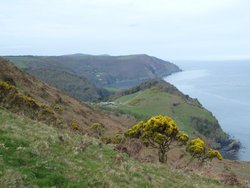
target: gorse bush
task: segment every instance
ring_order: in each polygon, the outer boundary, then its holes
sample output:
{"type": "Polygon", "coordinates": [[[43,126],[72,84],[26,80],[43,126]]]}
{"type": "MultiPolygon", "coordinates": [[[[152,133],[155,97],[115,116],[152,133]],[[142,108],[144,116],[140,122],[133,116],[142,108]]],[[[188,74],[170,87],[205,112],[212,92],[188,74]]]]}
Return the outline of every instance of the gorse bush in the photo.
{"type": "Polygon", "coordinates": [[[14,86],[6,82],[0,82],[0,102],[4,101],[6,99],[6,95],[11,95],[11,97],[12,97],[18,93],[17,88],[14,86]]]}
{"type": "Polygon", "coordinates": [[[54,110],[60,113],[63,112],[64,108],[61,106],[57,104],[56,106],[55,104],[54,110]]]}
{"type": "Polygon", "coordinates": [[[200,138],[196,138],[196,139],[191,140],[188,144],[186,148],[186,151],[190,153],[193,159],[195,158],[202,163],[209,161],[207,160],[212,160],[214,158],[218,158],[216,159],[222,160],[223,158],[219,151],[215,150],[212,149],[208,147],[206,143],[201,139],[200,138]]]}
{"type": "Polygon", "coordinates": [[[16,90],[16,87],[15,86],[10,84],[6,82],[0,82],[0,89],[3,90],[12,90],[12,89],[16,90]]]}
{"type": "Polygon", "coordinates": [[[25,95],[20,92],[19,91],[16,86],[12,85],[7,82],[0,82],[0,102],[1,106],[5,107],[13,112],[26,115],[32,119],[39,120],[46,122],[50,124],[57,125],[61,124],[61,123],[56,116],[55,112],[48,106],[46,104],[40,103],[32,97],[28,95],[25,95]]]}
{"type": "Polygon", "coordinates": [[[48,114],[53,114],[53,110],[49,107],[46,105],[42,105],[40,106],[43,111],[43,113],[48,114]]]}
{"type": "Polygon", "coordinates": [[[80,130],[80,128],[77,122],[75,121],[73,121],[70,126],[72,129],[78,131],[76,130],[80,130]]]}
{"type": "Polygon", "coordinates": [[[188,134],[184,133],[179,133],[177,136],[177,138],[181,145],[184,145],[188,142],[189,138],[188,134]]]}
{"type": "Polygon", "coordinates": [[[219,151],[217,150],[209,149],[209,150],[206,155],[207,158],[210,159],[216,158],[220,160],[224,159],[223,158],[219,151]]]}
{"type": "Polygon", "coordinates": [[[125,135],[118,133],[116,134],[115,134],[112,136],[103,136],[100,138],[103,143],[108,144],[122,144],[126,142],[126,137],[123,136],[125,135]]]}
{"type": "Polygon", "coordinates": [[[199,138],[197,138],[192,140],[191,140],[187,146],[186,151],[188,151],[192,156],[193,157],[199,158],[205,151],[205,142],[199,138]]]}
{"type": "Polygon", "coordinates": [[[167,116],[158,115],[151,118],[144,123],[142,121],[129,128],[125,134],[125,136],[132,138],[137,138],[141,139],[145,146],[149,146],[153,148],[157,148],[158,150],[159,161],[164,163],[167,159],[167,157],[166,153],[171,149],[170,146],[174,144],[181,145],[185,145],[189,139],[188,135],[180,132],[174,120],[167,116]]]}
{"type": "Polygon", "coordinates": [[[37,106],[37,105],[35,101],[32,97],[24,95],[20,95],[19,93],[18,97],[20,101],[21,102],[25,103],[30,106],[32,107],[37,106]]]}
{"type": "Polygon", "coordinates": [[[90,128],[90,131],[95,135],[98,137],[102,136],[106,130],[104,126],[105,125],[103,125],[99,123],[93,123],[90,128]]]}
{"type": "Polygon", "coordinates": [[[188,144],[189,137],[186,133],[180,132],[174,120],[167,116],[158,115],[151,118],[145,122],[142,121],[136,124],[131,127],[125,132],[125,136],[131,138],[136,138],[141,140],[145,146],[159,149],[158,152],[159,161],[164,163],[167,159],[167,153],[171,148],[171,146],[181,146],[187,144],[186,151],[192,155],[192,159],[198,159],[202,163],[211,160],[215,158],[222,160],[223,158],[219,151],[211,149],[207,145],[202,139],[198,138],[191,140],[188,144]]]}

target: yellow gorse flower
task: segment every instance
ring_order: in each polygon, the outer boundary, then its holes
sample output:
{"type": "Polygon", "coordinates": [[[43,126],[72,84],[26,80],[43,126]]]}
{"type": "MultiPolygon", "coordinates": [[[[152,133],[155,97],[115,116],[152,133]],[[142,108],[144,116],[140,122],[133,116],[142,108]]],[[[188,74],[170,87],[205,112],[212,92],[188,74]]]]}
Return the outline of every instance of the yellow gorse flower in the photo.
{"type": "Polygon", "coordinates": [[[195,138],[197,139],[193,139],[192,142],[191,140],[187,147],[187,151],[194,155],[199,154],[203,154],[201,153],[205,152],[205,142],[199,138],[195,138]]]}
{"type": "Polygon", "coordinates": [[[155,142],[159,144],[165,141],[166,139],[171,138],[175,139],[180,142],[185,143],[187,142],[189,138],[187,134],[182,134],[178,135],[181,136],[178,140],[177,137],[179,130],[176,124],[173,119],[168,116],[165,116],[159,115],[157,116],[152,117],[144,123],[142,121],[129,128],[125,134],[126,136],[139,138],[139,137],[143,139],[144,140],[150,138],[155,142]]]}
{"type": "Polygon", "coordinates": [[[182,146],[182,144],[186,144],[189,138],[187,134],[181,133],[179,133],[179,130],[176,124],[173,119],[168,116],[165,116],[160,115],[152,117],[150,119],[145,122],[140,122],[129,128],[125,134],[125,136],[132,138],[140,138],[144,145],[159,149],[158,156],[159,154],[159,159],[160,163],[165,161],[166,154],[170,149],[170,145],[174,142],[180,142],[182,146]]]}
{"type": "Polygon", "coordinates": [[[222,160],[223,158],[221,154],[218,150],[215,150],[208,148],[203,140],[199,138],[196,138],[189,142],[186,149],[192,156],[192,157],[197,158],[202,161],[206,161],[208,159],[212,160],[214,158],[218,158],[216,159],[222,160]]]}
{"type": "Polygon", "coordinates": [[[6,82],[0,82],[0,88],[5,89],[3,90],[7,90],[16,89],[16,87],[6,82]]]}
{"type": "Polygon", "coordinates": [[[220,160],[224,159],[223,158],[219,151],[217,150],[210,149],[206,155],[209,159],[211,159],[215,157],[219,159],[220,160]]]}

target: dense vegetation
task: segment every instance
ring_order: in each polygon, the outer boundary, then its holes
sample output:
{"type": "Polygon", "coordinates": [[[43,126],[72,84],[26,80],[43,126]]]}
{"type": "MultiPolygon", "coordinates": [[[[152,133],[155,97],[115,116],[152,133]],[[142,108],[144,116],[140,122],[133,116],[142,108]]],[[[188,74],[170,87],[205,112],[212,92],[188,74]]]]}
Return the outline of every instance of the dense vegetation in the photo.
{"type": "Polygon", "coordinates": [[[5,57],[8,59],[20,68],[40,79],[63,91],[67,94],[76,98],[82,101],[94,101],[102,99],[108,95],[107,90],[95,86],[95,85],[102,86],[110,86],[129,87],[141,82],[146,79],[157,78],[168,75],[174,72],[180,71],[180,69],[175,65],[157,58],[146,55],[115,56],[97,56],[78,54],[73,55],[57,56],[17,56],[5,57]]]}

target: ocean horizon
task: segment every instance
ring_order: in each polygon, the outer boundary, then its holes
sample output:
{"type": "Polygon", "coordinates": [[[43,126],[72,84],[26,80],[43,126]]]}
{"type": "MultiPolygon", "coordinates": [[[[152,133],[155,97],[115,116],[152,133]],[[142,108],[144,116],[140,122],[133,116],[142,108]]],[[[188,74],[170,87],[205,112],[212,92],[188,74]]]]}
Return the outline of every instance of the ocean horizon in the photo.
{"type": "Polygon", "coordinates": [[[199,61],[185,61],[175,62],[183,71],[164,78],[167,81],[176,86],[179,90],[193,98],[197,98],[202,104],[206,108],[213,113],[218,120],[223,130],[227,133],[234,139],[238,140],[242,143],[242,148],[239,152],[237,158],[242,161],[250,161],[250,148],[249,144],[250,132],[250,75],[250,60],[242,60],[236,61],[213,61],[209,62],[199,61]]]}

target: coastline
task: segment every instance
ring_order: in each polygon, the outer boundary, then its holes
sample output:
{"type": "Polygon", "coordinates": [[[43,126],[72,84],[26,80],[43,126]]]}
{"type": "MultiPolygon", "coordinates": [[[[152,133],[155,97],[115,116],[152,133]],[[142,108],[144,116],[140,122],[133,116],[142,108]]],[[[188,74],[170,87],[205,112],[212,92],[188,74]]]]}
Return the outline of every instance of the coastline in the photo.
{"type": "MultiPolygon", "coordinates": [[[[212,112],[205,108],[199,100],[199,99],[191,97],[193,96],[188,96],[191,98],[198,101],[198,103],[200,103],[202,107],[203,108],[210,112],[212,116],[214,116],[217,121],[219,126],[221,130],[224,134],[224,136],[219,138],[216,138],[215,143],[212,145],[215,145],[214,149],[216,149],[220,151],[225,159],[232,160],[240,160],[239,155],[243,147],[241,142],[238,140],[234,138],[229,134],[224,131],[221,126],[216,117],[212,112]]],[[[184,72],[184,70],[180,69],[180,71],[172,73],[172,74],[162,77],[163,80],[167,82],[170,82],[166,79],[169,77],[175,74],[177,74],[183,72],[184,72]]],[[[180,90],[185,96],[187,94],[180,90]]],[[[213,138],[206,137],[211,140],[213,138]]],[[[177,88],[173,83],[170,84],[172,84],[177,88]]]]}

